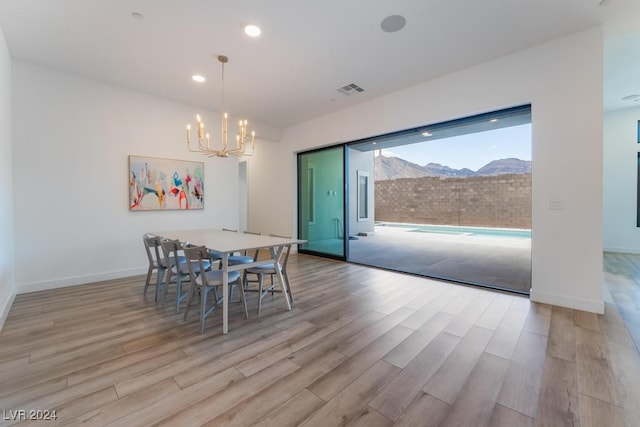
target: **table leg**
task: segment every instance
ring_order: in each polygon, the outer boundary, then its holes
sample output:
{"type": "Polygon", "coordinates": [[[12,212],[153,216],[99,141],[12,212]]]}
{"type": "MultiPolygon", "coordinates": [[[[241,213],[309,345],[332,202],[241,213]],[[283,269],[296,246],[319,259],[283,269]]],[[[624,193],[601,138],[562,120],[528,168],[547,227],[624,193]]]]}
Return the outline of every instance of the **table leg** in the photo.
{"type": "Polygon", "coordinates": [[[276,266],[275,270],[279,285],[282,291],[282,295],[284,296],[287,310],[291,310],[291,306],[287,286],[285,286],[284,280],[281,270],[277,267],[285,247],[286,246],[282,245],[277,247],[277,251],[274,247],[270,247],[271,256],[273,260],[274,266],[276,266]]]}
{"type": "Polygon", "coordinates": [[[223,322],[223,334],[228,334],[228,299],[229,295],[228,280],[228,261],[229,253],[224,253],[221,260],[222,266],[222,270],[223,296],[222,300],[223,322]]]}

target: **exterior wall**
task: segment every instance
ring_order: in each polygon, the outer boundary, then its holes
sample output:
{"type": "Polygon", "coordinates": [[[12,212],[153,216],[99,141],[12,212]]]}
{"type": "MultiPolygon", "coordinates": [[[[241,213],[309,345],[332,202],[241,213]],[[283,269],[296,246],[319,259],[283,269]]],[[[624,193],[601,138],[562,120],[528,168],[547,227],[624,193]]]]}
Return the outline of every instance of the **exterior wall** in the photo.
{"type": "Polygon", "coordinates": [[[503,174],[505,175],[459,178],[423,177],[376,181],[375,220],[380,221],[410,223],[531,229],[531,174],[503,174]]]}

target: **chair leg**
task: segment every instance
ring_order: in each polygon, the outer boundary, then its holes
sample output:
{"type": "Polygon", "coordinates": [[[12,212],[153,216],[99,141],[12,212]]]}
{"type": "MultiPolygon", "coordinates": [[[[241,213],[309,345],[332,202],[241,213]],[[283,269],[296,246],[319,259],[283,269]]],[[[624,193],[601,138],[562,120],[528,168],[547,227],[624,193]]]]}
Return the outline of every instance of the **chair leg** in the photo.
{"type": "Polygon", "coordinates": [[[149,287],[152,274],[154,267],[151,265],[150,265],[146,276],[145,285],[143,293],[144,296],[146,296],[146,294],[148,287],[149,287]]]}
{"type": "Polygon", "coordinates": [[[239,279],[239,282],[237,286],[239,287],[240,291],[240,297],[244,306],[245,318],[248,318],[248,312],[246,300],[243,285],[240,281],[240,277],[239,279]]]}
{"type": "Polygon", "coordinates": [[[182,300],[182,276],[178,275],[176,283],[176,314],[179,314],[180,308],[180,304],[182,300]]]}
{"type": "Polygon", "coordinates": [[[158,268],[157,272],[156,291],[156,299],[158,290],[159,289],[162,287],[162,283],[164,279],[164,275],[166,271],[166,268],[158,268]]]}
{"type": "Polygon", "coordinates": [[[187,299],[183,320],[186,321],[192,302],[193,297],[195,290],[196,284],[192,283],[190,287],[189,293],[187,299]]]}
{"type": "MultiPolygon", "coordinates": [[[[242,286],[245,290],[248,289],[248,276],[247,274],[244,274],[242,278],[242,286]]],[[[246,273],[246,271],[244,272],[246,273]]]]}
{"type": "Polygon", "coordinates": [[[205,289],[203,285],[201,288],[201,293],[200,324],[200,333],[203,334],[205,329],[205,321],[206,305],[207,293],[208,295],[207,289],[205,289]]]}
{"type": "Polygon", "coordinates": [[[259,280],[258,293],[258,307],[257,314],[259,315],[261,311],[261,303],[263,296],[263,275],[261,272],[258,276],[259,280]]]}
{"type": "MultiPolygon", "coordinates": [[[[228,303],[231,303],[233,299],[233,292],[236,285],[233,285],[229,284],[229,292],[228,303]]],[[[239,279],[238,282],[240,282],[239,279]]]]}
{"type": "Polygon", "coordinates": [[[271,295],[273,296],[275,291],[274,284],[274,275],[276,274],[270,274],[270,285],[271,295]]]}
{"type": "MultiPolygon", "coordinates": [[[[162,294],[159,302],[163,305],[166,300],[166,298],[170,284],[171,277],[173,273],[172,274],[172,269],[167,269],[167,276],[162,290],[162,294]]],[[[180,276],[180,275],[178,271],[178,280],[180,276]]]]}

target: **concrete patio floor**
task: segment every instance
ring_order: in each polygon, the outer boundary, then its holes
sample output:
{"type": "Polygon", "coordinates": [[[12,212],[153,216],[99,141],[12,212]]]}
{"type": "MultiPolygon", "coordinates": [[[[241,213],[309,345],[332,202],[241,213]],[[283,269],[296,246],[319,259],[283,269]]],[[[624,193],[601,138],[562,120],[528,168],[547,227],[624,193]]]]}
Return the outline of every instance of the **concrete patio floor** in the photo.
{"type": "Polygon", "coordinates": [[[357,240],[349,240],[349,261],[404,272],[507,290],[528,294],[531,286],[531,239],[510,237],[496,236],[415,232],[414,226],[402,227],[375,226],[375,234],[367,236],[357,236],[357,240]]]}

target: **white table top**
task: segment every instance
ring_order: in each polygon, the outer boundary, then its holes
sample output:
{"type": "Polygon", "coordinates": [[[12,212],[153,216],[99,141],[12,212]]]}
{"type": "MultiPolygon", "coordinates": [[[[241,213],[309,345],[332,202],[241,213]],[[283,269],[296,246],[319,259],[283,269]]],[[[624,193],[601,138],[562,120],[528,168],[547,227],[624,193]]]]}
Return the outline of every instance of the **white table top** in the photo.
{"type": "Polygon", "coordinates": [[[285,245],[305,243],[305,240],[278,237],[263,235],[259,235],[213,229],[199,229],[197,230],[183,230],[161,231],[151,233],[171,239],[178,240],[184,243],[188,242],[194,245],[204,246],[210,249],[223,253],[231,253],[239,251],[250,250],[280,246],[285,245]]]}

